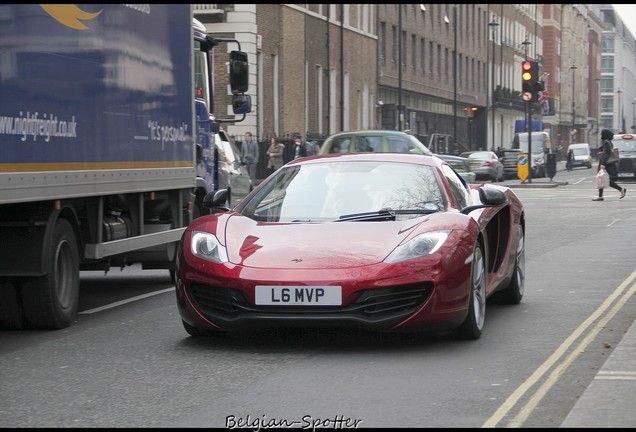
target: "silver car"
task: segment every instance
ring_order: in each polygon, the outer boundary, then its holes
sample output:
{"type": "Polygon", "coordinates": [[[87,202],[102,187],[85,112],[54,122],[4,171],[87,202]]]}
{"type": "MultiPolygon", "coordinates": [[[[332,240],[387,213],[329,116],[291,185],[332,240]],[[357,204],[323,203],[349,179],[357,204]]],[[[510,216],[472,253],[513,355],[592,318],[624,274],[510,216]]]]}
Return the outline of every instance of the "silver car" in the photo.
{"type": "Polygon", "coordinates": [[[470,170],[476,174],[477,178],[486,178],[491,180],[494,182],[504,181],[504,166],[502,162],[495,152],[489,151],[474,151],[470,152],[466,152],[459,155],[468,158],[470,161],[470,170]]]}

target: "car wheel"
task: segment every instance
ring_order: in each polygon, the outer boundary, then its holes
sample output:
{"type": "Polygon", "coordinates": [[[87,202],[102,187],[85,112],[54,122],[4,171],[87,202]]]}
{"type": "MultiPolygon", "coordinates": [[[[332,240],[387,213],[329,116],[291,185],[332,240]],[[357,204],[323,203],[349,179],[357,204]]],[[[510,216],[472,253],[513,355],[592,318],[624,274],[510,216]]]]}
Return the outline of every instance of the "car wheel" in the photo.
{"type": "Polygon", "coordinates": [[[480,338],[485,320],[486,298],[486,269],[485,260],[481,244],[477,241],[473,254],[471,274],[469,304],[467,316],[463,323],[455,330],[455,335],[462,339],[469,339],[471,340],[480,338]]]}
{"type": "Polygon", "coordinates": [[[23,314],[20,300],[18,299],[19,293],[16,283],[18,281],[8,277],[0,278],[0,329],[7,330],[16,330],[22,328],[23,314]]]}
{"type": "Polygon", "coordinates": [[[496,293],[492,296],[494,302],[501,304],[516,304],[520,303],[523,297],[525,289],[525,244],[524,229],[520,224],[518,227],[518,240],[515,255],[515,261],[511,280],[508,286],[504,289],[496,293]]]}
{"type": "Polygon", "coordinates": [[[53,237],[49,248],[45,252],[45,261],[53,263],[51,271],[44,276],[24,278],[21,291],[25,317],[30,327],[36,329],[61,329],[69,326],[75,317],[79,299],[79,252],[74,230],[70,223],[64,219],[58,219],[53,229],[53,237]]]}

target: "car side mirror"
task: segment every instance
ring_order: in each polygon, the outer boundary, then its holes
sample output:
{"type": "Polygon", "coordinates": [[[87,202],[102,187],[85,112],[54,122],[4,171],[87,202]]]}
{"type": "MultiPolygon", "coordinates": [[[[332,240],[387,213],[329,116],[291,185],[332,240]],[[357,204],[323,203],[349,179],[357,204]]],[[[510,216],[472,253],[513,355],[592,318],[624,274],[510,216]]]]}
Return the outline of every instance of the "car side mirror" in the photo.
{"type": "Polygon", "coordinates": [[[468,214],[474,210],[488,207],[501,206],[507,204],[508,200],[504,192],[497,188],[491,187],[487,187],[481,186],[478,190],[481,202],[483,203],[466,207],[461,210],[461,214],[468,214]]]}

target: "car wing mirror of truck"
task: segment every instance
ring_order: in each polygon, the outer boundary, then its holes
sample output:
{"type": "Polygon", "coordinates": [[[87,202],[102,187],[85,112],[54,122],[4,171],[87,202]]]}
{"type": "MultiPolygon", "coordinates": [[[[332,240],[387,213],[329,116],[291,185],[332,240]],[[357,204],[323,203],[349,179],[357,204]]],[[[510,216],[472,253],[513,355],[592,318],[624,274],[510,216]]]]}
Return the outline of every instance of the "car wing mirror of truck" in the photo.
{"type": "Polygon", "coordinates": [[[232,96],[233,114],[246,114],[251,112],[251,96],[244,94],[236,94],[232,96]]]}
{"type": "Polygon", "coordinates": [[[247,53],[240,51],[230,51],[230,62],[229,75],[232,94],[240,94],[248,92],[249,78],[249,70],[247,53]]]}

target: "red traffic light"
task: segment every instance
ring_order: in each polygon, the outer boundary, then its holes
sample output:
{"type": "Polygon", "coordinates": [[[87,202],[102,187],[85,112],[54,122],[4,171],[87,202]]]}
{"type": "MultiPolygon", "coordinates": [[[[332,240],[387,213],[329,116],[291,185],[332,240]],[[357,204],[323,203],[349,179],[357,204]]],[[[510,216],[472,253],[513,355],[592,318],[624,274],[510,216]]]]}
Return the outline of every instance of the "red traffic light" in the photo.
{"type": "Polygon", "coordinates": [[[532,62],[528,61],[524,61],[523,63],[522,61],[522,70],[525,71],[530,71],[532,68],[532,62]]]}

